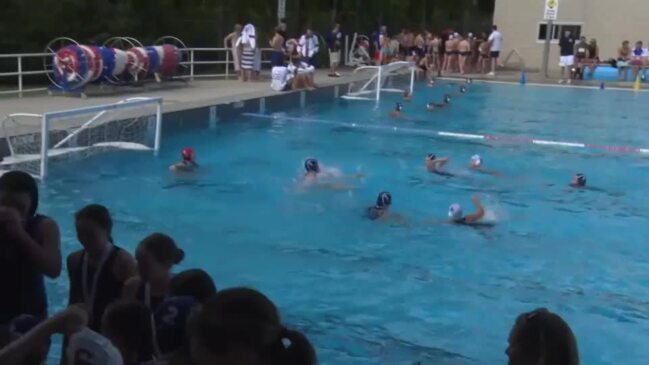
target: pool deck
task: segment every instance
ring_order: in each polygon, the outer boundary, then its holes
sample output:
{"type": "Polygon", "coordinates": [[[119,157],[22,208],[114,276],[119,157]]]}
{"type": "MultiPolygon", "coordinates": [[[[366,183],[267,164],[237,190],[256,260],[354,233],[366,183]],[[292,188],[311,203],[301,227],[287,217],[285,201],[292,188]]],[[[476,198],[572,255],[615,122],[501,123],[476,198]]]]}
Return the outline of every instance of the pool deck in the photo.
{"type": "MultiPolygon", "coordinates": [[[[267,71],[262,76],[262,81],[244,83],[234,79],[199,79],[189,82],[176,82],[172,84],[150,85],[144,88],[129,87],[106,89],[93,88],[88,91],[88,98],[82,98],[77,96],[58,94],[50,95],[46,93],[26,94],[23,98],[13,97],[6,97],[0,98],[0,117],[13,113],[31,113],[40,114],[48,112],[113,103],[131,97],[164,97],[163,112],[171,112],[198,108],[269,96],[279,94],[269,88],[269,76],[267,71]]],[[[327,76],[327,70],[317,70],[315,80],[318,86],[326,86],[341,85],[367,78],[369,74],[353,75],[351,69],[343,69],[341,78],[331,78],[327,76]]],[[[461,77],[470,77],[476,80],[510,83],[518,83],[520,79],[520,72],[514,71],[503,71],[492,77],[476,74],[470,74],[461,77]]],[[[556,79],[543,79],[539,73],[529,73],[526,80],[530,84],[542,84],[557,85],[556,79]]],[[[610,88],[632,89],[633,83],[627,82],[607,82],[605,87],[610,88]]],[[[600,81],[576,81],[570,86],[600,87],[600,81]]],[[[448,75],[449,78],[460,77],[459,75],[448,75]]],[[[565,87],[569,85],[560,85],[565,87]]]]}

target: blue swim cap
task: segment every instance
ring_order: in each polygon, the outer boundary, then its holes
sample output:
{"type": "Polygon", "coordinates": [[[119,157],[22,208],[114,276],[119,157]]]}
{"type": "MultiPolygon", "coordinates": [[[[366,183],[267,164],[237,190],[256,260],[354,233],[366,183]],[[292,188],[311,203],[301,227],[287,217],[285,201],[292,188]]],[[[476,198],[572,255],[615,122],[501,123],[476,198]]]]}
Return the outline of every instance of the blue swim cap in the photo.
{"type": "Polygon", "coordinates": [[[186,337],[186,330],[187,320],[193,309],[198,303],[194,298],[187,296],[168,297],[159,305],[154,314],[154,319],[156,330],[156,338],[159,346],[162,353],[171,353],[184,345],[186,337]]]}
{"type": "Polygon", "coordinates": [[[456,203],[455,203],[451,205],[450,206],[448,212],[448,216],[452,219],[456,221],[462,219],[463,215],[462,209],[460,205],[456,203]]]}
{"type": "Polygon", "coordinates": [[[388,192],[382,192],[378,195],[376,205],[379,208],[384,208],[390,206],[392,198],[390,193],[388,192]]]}
{"type": "Polygon", "coordinates": [[[310,159],[305,160],[304,165],[306,171],[309,172],[316,172],[316,173],[320,172],[320,169],[319,164],[317,160],[313,158],[308,158],[310,159]]]}
{"type": "Polygon", "coordinates": [[[402,110],[403,106],[402,104],[398,102],[397,104],[396,102],[395,111],[399,111],[400,112],[402,110]]]}
{"type": "Polygon", "coordinates": [[[460,90],[461,93],[465,93],[466,91],[466,87],[462,86],[461,85],[460,90]]]}
{"type": "Polygon", "coordinates": [[[576,181],[578,186],[585,186],[587,181],[586,176],[582,173],[578,173],[574,176],[576,177],[576,181]]]}
{"type": "Polygon", "coordinates": [[[436,159],[436,156],[434,154],[430,153],[426,155],[426,159],[428,160],[432,160],[431,161],[436,159]]]}

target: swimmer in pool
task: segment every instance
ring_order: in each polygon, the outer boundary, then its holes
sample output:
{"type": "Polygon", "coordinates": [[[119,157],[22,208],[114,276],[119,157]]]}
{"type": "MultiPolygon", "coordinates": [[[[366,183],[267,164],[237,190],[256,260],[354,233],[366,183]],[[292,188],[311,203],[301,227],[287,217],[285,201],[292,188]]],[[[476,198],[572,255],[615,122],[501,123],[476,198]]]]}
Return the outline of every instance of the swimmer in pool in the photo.
{"type": "Polygon", "coordinates": [[[427,111],[432,111],[437,109],[444,108],[450,106],[450,102],[451,100],[450,95],[446,94],[442,103],[429,102],[426,106],[427,111]]]}
{"type": "Polygon", "coordinates": [[[576,188],[585,188],[586,186],[587,181],[586,176],[582,173],[577,173],[577,174],[573,176],[570,186],[576,188]]]}
{"type": "Polygon", "coordinates": [[[428,172],[434,173],[438,175],[451,177],[455,175],[450,173],[443,170],[443,166],[449,161],[448,157],[437,157],[433,154],[428,154],[425,158],[425,166],[428,172]]]}
{"type": "Polygon", "coordinates": [[[473,196],[472,201],[476,209],[476,211],[470,214],[464,215],[462,209],[462,208],[459,204],[455,203],[450,206],[448,211],[448,215],[450,219],[450,223],[454,224],[469,225],[479,223],[485,214],[485,210],[477,196],[473,196]]]}
{"type": "Polygon", "coordinates": [[[403,99],[404,101],[408,101],[408,102],[412,100],[412,95],[409,91],[405,91],[403,95],[403,99]]]}
{"type": "Polygon", "coordinates": [[[395,117],[400,117],[403,106],[401,103],[396,103],[395,109],[390,112],[390,117],[397,118],[395,117]]]}
{"type": "Polygon", "coordinates": [[[366,215],[368,219],[372,220],[376,220],[387,217],[389,214],[389,208],[391,204],[392,198],[390,192],[381,192],[377,198],[376,204],[367,208],[366,215]]]}
{"type": "Polygon", "coordinates": [[[483,162],[484,162],[480,155],[476,154],[471,157],[470,162],[470,166],[469,166],[472,171],[475,171],[481,173],[495,176],[500,174],[496,172],[487,170],[483,166],[483,162]]]}
{"type": "Polygon", "coordinates": [[[465,80],[465,84],[472,84],[473,81],[472,78],[466,78],[465,80]]]}
{"type": "Polygon", "coordinates": [[[354,189],[350,186],[330,181],[322,181],[322,179],[332,178],[337,179],[348,177],[364,178],[364,175],[359,173],[354,175],[346,176],[335,174],[325,171],[323,172],[317,159],[313,158],[309,158],[304,161],[305,174],[303,178],[302,183],[304,186],[317,185],[321,187],[329,188],[335,190],[347,190],[354,189]]]}
{"type": "Polygon", "coordinates": [[[170,166],[170,170],[178,172],[182,171],[183,172],[189,172],[195,170],[199,166],[196,161],[196,154],[194,150],[190,147],[182,148],[181,155],[181,161],[175,164],[170,166]]]}
{"type": "Polygon", "coordinates": [[[428,83],[427,86],[429,87],[433,87],[437,84],[436,83],[435,79],[433,79],[431,78],[428,83]]]}
{"type": "Polygon", "coordinates": [[[306,171],[304,176],[304,180],[307,181],[314,181],[317,177],[317,176],[320,172],[320,168],[319,164],[317,160],[313,158],[308,158],[310,159],[305,160],[304,165],[306,171]]]}

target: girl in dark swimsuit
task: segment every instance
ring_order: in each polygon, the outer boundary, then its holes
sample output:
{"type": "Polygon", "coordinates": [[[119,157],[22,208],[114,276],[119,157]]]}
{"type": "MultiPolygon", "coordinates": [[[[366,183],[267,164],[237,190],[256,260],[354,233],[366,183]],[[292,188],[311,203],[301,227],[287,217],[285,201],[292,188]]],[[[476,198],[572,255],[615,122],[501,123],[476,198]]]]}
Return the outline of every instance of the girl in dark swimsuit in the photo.
{"type": "Polygon", "coordinates": [[[84,249],[70,253],[67,259],[67,265],[70,284],[69,304],[84,303],[90,308],[89,319],[89,327],[95,331],[99,331],[102,316],[106,307],[115,300],[121,297],[124,283],[136,274],[136,263],[132,256],[126,251],[113,244],[111,236],[112,228],[112,220],[109,212],[104,206],[93,204],[82,208],[75,216],[77,236],[84,249]]]}
{"type": "Polygon", "coordinates": [[[162,233],[155,233],[148,236],[140,242],[136,251],[136,258],[139,275],[131,278],[125,284],[123,297],[130,299],[135,299],[143,303],[153,311],[167,296],[169,289],[169,284],[172,276],[171,271],[173,266],[180,263],[184,257],[184,251],[178,247],[172,238],[162,233]]]}

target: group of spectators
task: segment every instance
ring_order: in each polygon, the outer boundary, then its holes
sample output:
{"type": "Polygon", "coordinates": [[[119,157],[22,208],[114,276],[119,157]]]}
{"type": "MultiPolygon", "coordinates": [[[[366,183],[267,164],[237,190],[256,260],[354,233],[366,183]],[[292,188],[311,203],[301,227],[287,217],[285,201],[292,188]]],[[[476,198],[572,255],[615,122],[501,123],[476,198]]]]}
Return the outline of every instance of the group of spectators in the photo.
{"type": "Polygon", "coordinates": [[[112,235],[113,221],[107,208],[96,203],[85,206],[73,215],[80,249],[69,254],[66,261],[69,295],[68,308],[49,317],[44,277],[58,279],[62,270],[59,229],[55,219],[38,213],[38,187],[31,175],[18,171],[10,171],[0,177],[0,291],[4,293],[0,302],[0,365],[40,365],[45,363],[54,333],[64,335],[61,364],[86,365],[213,365],[218,364],[245,365],[316,365],[315,350],[303,334],[286,328],[282,323],[278,309],[270,299],[256,290],[242,287],[217,290],[213,280],[205,271],[196,268],[173,274],[173,267],[183,261],[185,253],[171,237],[162,233],[154,233],[144,237],[133,254],[120,247],[112,235]]]}
{"type": "MultiPolygon", "coordinates": [[[[286,328],[282,323],[278,309],[270,299],[254,289],[239,287],[217,291],[213,279],[200,268],[174,273],[172,268],[183,261],[185,253],[171,237],[162,233],[149,234],[141,240],[133,254],[121,248],[113,237],[113,221],[107,208],[96,203],[81,208],[73,217],[80,247],[66,258],[69,284],[69,307],[49,317],[44,277],[58,278],[62,270],[59,229],[55,219],[38,213],[39,197],[37,183],[28,173],[12,171],[0,176],[0,292],[4,293],[0,305],[0,365],[39,365],[45,362],[54,333],[64,335],[61,364],[82,365],[315,365],[317,361],[315,349],[302,333],[286,328]]],[[[506,353],[511,365],[579,365],[579,359],[576,340],[568,324],[559,316],[545,309],[538,309],[518,316],[509,334],[506,353]]]]}
{"type": "Polygon", "coordinates": [[[500,54],[503,37],[494,24],[490,34],[483,33],[476,36],[471,32],[465,36],[452,30],[447,30],[438,35],[428,31],[414,32],[408,29],[403,29],[400,33],[393,37],[388,36],[387,26],[381,26],[378,31],[372,35],[372,52],[375,63],[379,65],[401,60],[414,61],[417,65],[420,72],[425,73],[430,77],[434,73],[486,73],[490,76],[494,76],[498,59],[500,54]]]}

